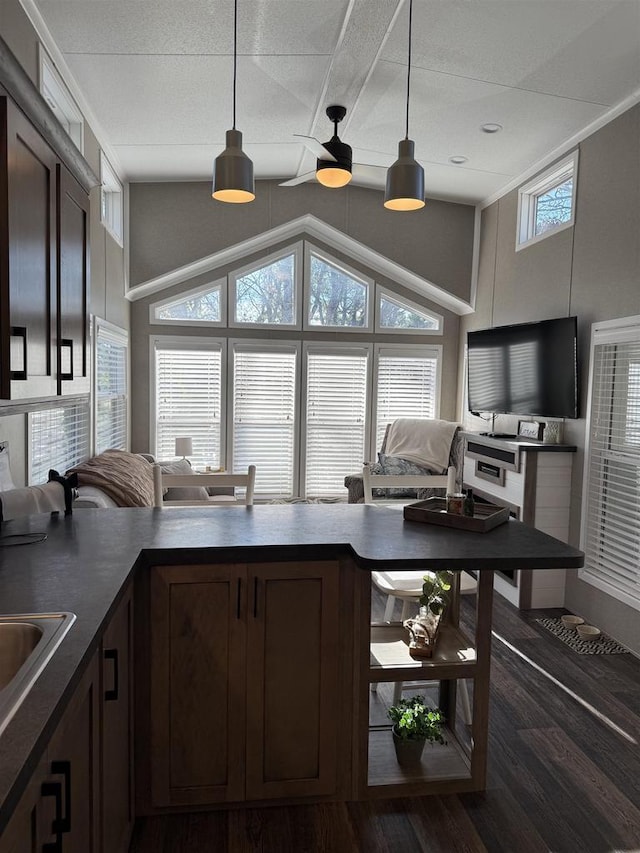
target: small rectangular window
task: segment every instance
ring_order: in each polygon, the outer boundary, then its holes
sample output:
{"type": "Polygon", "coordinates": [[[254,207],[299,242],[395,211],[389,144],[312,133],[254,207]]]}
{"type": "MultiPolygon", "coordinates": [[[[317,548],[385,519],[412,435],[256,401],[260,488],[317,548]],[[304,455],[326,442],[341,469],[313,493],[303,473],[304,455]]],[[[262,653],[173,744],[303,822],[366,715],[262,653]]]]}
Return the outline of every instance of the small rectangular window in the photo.
{"type": "Polygon", "coordinates": [[[577,150],[519,189],[518,200],[518,219],[516,251],[566,228],[574,225],[576,193],[578,153],[577,150]]]}
{"type": "Polygon", "coordinates": [[[58,120],[79,150],[83,153],[84,131],[84,118],[70,91],[57,70],[52,60],[41,45],[39,45],[39,75],[40,93],[58,120]]]}
{"type": "Polygon", "coordinates": [[[124,196],[123,187],[115,171],[103,151],[100,151],[100,160],[101,200],[101,221],[107,230],[121,246],[123,245],[124,223],[124,196]]]}

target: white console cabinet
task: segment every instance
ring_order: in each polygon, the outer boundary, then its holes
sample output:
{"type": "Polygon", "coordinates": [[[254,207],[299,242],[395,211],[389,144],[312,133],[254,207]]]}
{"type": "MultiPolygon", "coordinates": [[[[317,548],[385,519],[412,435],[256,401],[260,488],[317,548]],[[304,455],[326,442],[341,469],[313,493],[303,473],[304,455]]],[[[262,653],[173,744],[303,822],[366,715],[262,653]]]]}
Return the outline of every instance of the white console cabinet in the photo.
{"type": "MultiPolygon", "coordinates": [[[[464,472],[464,488],[472,488],[477,497],[502,506],[508,506],[513,516],[564,542],[568,541],[571,477],[574,446],[545,444],[535,440],[495,438],[474,433],[465,433],[464,472]]],[[[564,606],[565,570],[554,569],[547,572],[519,570],[509,573],[495,572],[495,590],[521,609],[560,607],[564,606]]]]}

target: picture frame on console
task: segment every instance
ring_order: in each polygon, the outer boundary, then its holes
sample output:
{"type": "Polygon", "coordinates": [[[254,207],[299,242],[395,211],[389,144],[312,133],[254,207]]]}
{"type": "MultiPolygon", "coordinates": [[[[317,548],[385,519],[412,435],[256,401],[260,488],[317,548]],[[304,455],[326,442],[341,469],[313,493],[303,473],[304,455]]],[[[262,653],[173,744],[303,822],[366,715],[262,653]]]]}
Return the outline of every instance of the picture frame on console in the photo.
{"type": "Polygon", "coordinates": [[[543,422],[533,421],[518,421],[518,427],[517,434],[519,438],[526,438],[538,440],[542,440],[544,431],[545,424],[543,422]]]}

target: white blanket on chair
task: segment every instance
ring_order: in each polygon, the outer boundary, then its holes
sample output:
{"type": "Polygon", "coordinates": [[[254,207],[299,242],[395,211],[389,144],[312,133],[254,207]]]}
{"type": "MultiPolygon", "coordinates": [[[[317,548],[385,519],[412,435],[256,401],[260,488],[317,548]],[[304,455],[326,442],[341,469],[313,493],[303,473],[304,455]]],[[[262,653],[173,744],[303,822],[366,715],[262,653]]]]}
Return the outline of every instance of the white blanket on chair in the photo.
{"type": "Polygon", "coordinates": [[[452,442],[456,431],[460,425],[458,423],[435,419],[399,418],[392,422],[389,429],[385,446],[385,455],[399,457],[439,472],[448,467],[452,442]]]}

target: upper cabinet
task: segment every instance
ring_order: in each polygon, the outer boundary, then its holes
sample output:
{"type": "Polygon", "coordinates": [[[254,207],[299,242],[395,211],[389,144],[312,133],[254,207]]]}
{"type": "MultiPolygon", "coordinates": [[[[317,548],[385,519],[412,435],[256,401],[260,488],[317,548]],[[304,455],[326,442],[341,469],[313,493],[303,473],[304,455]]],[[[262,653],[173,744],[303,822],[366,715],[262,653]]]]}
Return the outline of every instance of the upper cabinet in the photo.
{"type": "Polygon", "coordinates": [[[0,97],[0,399],[13,400],[89,392],[88,316],[89,294],[88,196],[68,171],[38,131],[9,97],[0,97]]]}

